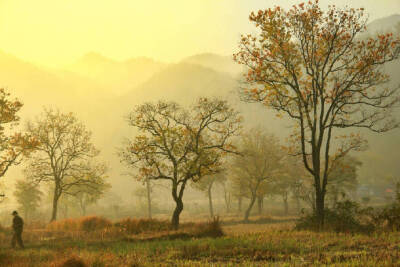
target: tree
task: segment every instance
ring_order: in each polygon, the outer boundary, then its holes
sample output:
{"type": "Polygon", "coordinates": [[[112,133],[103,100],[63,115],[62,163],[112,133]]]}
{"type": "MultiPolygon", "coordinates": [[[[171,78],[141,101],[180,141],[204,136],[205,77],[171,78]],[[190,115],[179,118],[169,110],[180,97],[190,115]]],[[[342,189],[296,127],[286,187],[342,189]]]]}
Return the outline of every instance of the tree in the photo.
{"type": "Polygon", "coordinates": [[[288,204],[289,197],[291,194],[295,201],[296,201],[298,210],[300,211],[300,202],[302,190],[304,176],[306,176],[304,166],[297,155],[297,157],[285,155],[284,163],[282,164],[280,169],[272,186],[272,194],[278,195],[282,197],[284,210],[284,214],[287,215],[289,211],[289,202],[288,204]]]}
{"type": "Polygon", "coordinates": [[[64,194],[74,195],[81,191],[94,189],[102,179],[98,178],[104,176],[107,169],[104,164],[96,164],[93,162],[99,152],[90,141],[91,133],[85,129],[85,126],[79,122],[73,113],[68,113],[64,114],[57,110],[49,109],[44,109],[44,112],[34,122],[30,121],[27,125],[28,133],[38,140],[40,144],[29,158],[29,163],[25,170],[26,175],[35,183],[51,183],[53,191],[53,201],[51,221],[57,220],[57,206],[59,198],[64,194]]]}
{"type": "Polygon", "coordinates": [[[90,205],[96,204],[98,200],[100,200],[104,195],[104,193],[108,191],[111,187],[111,185],[105,181],[105,175],[104,177],[105,170],[95,174],[99,176],[95,177],[88,177],[87,179],[92,181],[91,186],[74,186],[68,193],[72,195],[75,199],[80,209],[83,216],[85,216],[87,212],[87,207],[90,205]]]}
{"type": "Polygon", "coordinates": [[[17,165],[21,163],[22,156],[27,156],[38,144],[37,140],[36,140],[27,134],[15,133],[10,133],[18,126],[20,119],[17,113],[19,112],[23,105],[19,100],[10,100],[10,94],[6,92],[3,88],[0,88],[0,177],[4,177],[10,166],[17,165]]]}
{"type": "Polygon", "coordinates": [[[152,203],[153,203],[152,199],[152,195],[154,186],[150,180],[151,179],[145,179],[144,182],[145,188],[137,188],[134,192],[135,195],[139,197],[139,199],[145,198],[147,203],[147,210],[148,218],[152,219],[152,203]]]}
{"type": "Polygon", "coordinates": [[[190,181],[197,181],[207,175],[211,175],[220,171],[222,160],[227,153],[234,153],[235,149],[231,142],[232,138],[240,128],[240,119],[237,112],[230,108],[226,101],[215,99],[200,98],[190,109],[186,109],[173,102],[146,103],[138,106],[128,116],[128,124],[138,129],[140,133],[133,140],[127,141],[125,146],[120,152],[121,160],[131,167],[139,171],[138,179],[147,179],[154,180],[163,179],[171,182],[171,193],[176,205],[171,221],[174,228],[179,228],[179,216],[183,209],[183,196],[186,185],[190,181]]]}
{"type": "Polygon", "coordinates": [[[242,156],[235,157],[232,163],[233,174],[232,175],[232,182],[239,185],[245,190],[246,196],[250,198],[249,205],[245,211],[244,220],[248,221],[249,216],[257,197],[261,194],[260,190],[265,190],[265,185],[272,182],[276,173],[280,166],[283,153],[281,152],[278,139],[273,134],[266,134],[259,130],[252,130],[251,132],[243,135],[241,140],[240,149],[242,156]]]}
{"type": "Polygon", "coordinates": [[[210,217],[213,218],[214,216],[214,212],[212,196],[212,189],[214,184],[217,183],[223,183],[225,179],[225,174],[221,172],[222,173],[217,173],[212,175],[208,175],[204,177],[200,180],[196,182],[193,183],[193,187],[194,187],[199,190],[206,193],[208,198],[209,206],[210,217]]]}
{"type": "Polygon", "coordinates": [[[224,196],[224,200],[226,208],[226,213],[230,213],[231,209],[232,193],[232,186],[229,179],[228,178],[228,173],[224,173],[226,174],[218,179],[218,181],[222,187],[224,196]]]}
{"type": "Polygon", "coordinates": [[[331,164],[352,150],[358,150],[364,146],[360,134],[346,134],[347,141],[340,145],[333,140],[340,135],[339,129],[367,129],[377,133],[386,132],[399,125],[391,115],[391,109],[399,100],[397,89],[382,88],[389,80],[381,66],[398,58],[400,53],[400,41],[391,34],[380,35],[374,38],[358,39],[361,33],[365,32],[367,20],[362,9],[347,8],[341,9],[332,6],[326,11],[322,10],[316,0],[305,4],[296,5],[287,12],[279,7],[250,14],[250,19],[260,31],[258,35],[248,35],[241,37],[240,50],[235,56],[236,61],[248,67],[247,80],[251,87],[242,89],[242,94],[246,100],[259,102],[291,118],[296,128],[296,139],[299,149],[295,152],[302,155],[305,167],[314,179],[316,213],[320,227],[323,227],[324,217],[325,198],[328,182],[328,175],[331,164]]]}
{"type": "Polygon", "coordinates": [[[334,207],[339,200],[339,197],[349,195],[356,190],[358,184],[357,177],[357,172],[362,163],[356,158],[350,155],[346,155],[339,160],[335,162],[335,165],[331,169],[328,175],[330,181],[327,187],[327,196],[329,200],[330,198],[334,207]]]}
{"type": "Polygon", "coordinates": [[[18,204],[19,204],[19,208],[24,214],[25,219],[27,220],[30,216],[30,215],[36,211],[36,210],[40,205],[41,200],[43,193],[39,190],[38,186],[28,181],[20,180],[18,180],[16,184],[16,188],[14,192],[14,195],[18,204]]]}

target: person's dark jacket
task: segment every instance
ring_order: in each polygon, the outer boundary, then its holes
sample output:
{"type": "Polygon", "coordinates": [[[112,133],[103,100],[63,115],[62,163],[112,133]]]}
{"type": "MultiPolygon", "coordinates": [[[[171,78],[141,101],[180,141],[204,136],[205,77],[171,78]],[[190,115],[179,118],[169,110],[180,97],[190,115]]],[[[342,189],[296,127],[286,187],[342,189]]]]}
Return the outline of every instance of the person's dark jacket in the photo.
{"type": "Polygon", "coordinates": [[[13,220],[13,224],[12,226],[14,231],[17,232],[22,232],[23,230],[23,225],[24,223],[21,217],[17,215],[15,216],[14,216],[13,220]]]}

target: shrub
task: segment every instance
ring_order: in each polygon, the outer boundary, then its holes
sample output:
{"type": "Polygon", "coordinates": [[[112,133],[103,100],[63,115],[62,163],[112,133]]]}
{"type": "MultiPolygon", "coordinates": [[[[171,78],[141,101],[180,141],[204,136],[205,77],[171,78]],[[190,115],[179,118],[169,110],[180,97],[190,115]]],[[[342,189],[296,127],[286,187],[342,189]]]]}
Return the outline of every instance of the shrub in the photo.
{"type": "Polygon", "coordinates": [[[396,186],[396,200],[391,204],[379,210],[375,210],[372,208],[369,209],[372,222],[374,223],[377,228],[381,228],[383,230],[396,231],[400,230],[400,184],[399,182],[396,186]]]}
{"type": "Polygon", "coordinates": [[[206,223],[202,223],[196,224],[194,230],[195,228],[194,235],[197,237],[214,237],[212,238],[220,237],[224,235],[224,233],[221,226],[221,223],[218,216],[213,218],[213,219],[206,223]]]}
{"type": "MultiPolygon", "coordinates": [[[[369,232],[375,230],[375,225],[367,218],[371,215],[368,213],[368,209],[361,209],[358,203],[348,200],[346,201],[336,203],[334,209],[325,208],[324,226],[323,230],[329,231],[342,232],[369,232]]],[[[311,215],[306,215],[299,220],[295,228],[299,230],[319,230],[319,225],[317,216],[314,214],[309,214],[311,215]]]]}
{"type": "Polygon", "coordinates": [[[59,231],[85,231],[89,232],[90,231],[101,230],[112,225],[112,223],[108,220],[102,217],[93,216],[89,216],[87,217],[78,218],[72,219],[66,219],[58,221],[54,221],[48,224],[47,227],[48,230],[59,231]]]}
{"type": "Polygon", "coordinates": [[[65,220],[54,221],[48,224],[46,228],[49,230],[56,231],[74,231],[79,230],[79,221],[76,219],[63,219],[65,220]]]}
{"type": "Polygon", "coordinates": [[[114,226],[122,229],[126,232],[130,234],[136,234],[146,232],[159,232],[169,230],[171,230],[171,225],[169,221],[158,220],[154,219],[138,219],[126,218],[114,224],[114,226]]]}
{"type": "Polygon", "coordinates": [[[92,216],[88,216],[90,217],[85,217],[80,219],[80,230],[86,231],[88,232],[90,231],[101,230],[105,228],[109,227],[113,224],[110,221],[102,217],[92,216]]]}

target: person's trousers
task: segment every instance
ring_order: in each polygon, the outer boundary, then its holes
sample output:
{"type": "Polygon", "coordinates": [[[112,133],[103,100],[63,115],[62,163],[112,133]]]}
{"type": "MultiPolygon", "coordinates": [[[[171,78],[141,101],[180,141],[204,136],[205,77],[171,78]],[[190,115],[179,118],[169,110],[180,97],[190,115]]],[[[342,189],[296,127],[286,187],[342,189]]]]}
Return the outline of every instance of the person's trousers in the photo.
{"type": "Polygon", "coordinates": [[[15,248],[17,242],[18,244],[21,248],[24,248],[24,245],[22,239],[22,230],[21,232],[19,231],[14,231],[12,239],[12,248],[15,248]]]}

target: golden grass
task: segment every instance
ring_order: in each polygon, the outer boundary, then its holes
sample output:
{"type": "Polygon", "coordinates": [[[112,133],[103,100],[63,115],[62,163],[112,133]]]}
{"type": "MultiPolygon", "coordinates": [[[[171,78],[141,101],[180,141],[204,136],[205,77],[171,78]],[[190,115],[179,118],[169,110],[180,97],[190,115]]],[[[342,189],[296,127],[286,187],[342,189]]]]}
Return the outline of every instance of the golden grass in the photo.
{"type": "MultiPolygon", "coordinates": [[[[230,224],[222,227],[225,235],[217,238],[203,237],[201,233],[207,232],[206,228],[214,226],[201,223],[184,223],[179,231],[166,230],[162,227],[156,227],[156,221],[153,226],[137,227],[142,223],[130,218],[129,224],[141,229],[147,229],[140,233],[127,233],[123,227],[114,225],[109,228],[89,232],[83,231],[75,231],[53,232],[48,229],[36,230],[29,230],[24,233],[27,249],[14,251],[6,247],[10,237],[6,234],[0,238],[0,266],[14,266],[18,267],[33,266],[63,266],[67,262],[77,261],[89,266],[225,266],[342,266],[400,266],[400,232],[361,234],[353,234],[326,232],[322,233],[293,230],[292,222],[262,224],[258,223],[246,224],[230,224]],[[110,231],[118,229],[123,231],[110,234],[103,234],[106,229],[110,231]]],[[[120,220],[127,224],[128,220],[120,220]]]]}

